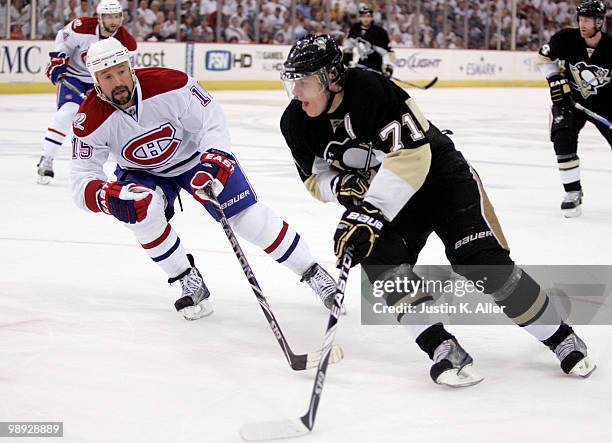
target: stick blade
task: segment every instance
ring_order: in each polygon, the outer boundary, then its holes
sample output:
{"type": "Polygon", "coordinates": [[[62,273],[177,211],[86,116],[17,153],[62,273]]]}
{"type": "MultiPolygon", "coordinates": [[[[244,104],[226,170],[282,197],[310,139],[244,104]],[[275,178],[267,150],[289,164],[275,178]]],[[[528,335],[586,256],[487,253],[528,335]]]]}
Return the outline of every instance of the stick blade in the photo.
{"type": "MultiPolygon", "coordinates": [[[[322,356],[322,350],[321,350],[310,353],[307,357],[306,368],[309,369],[318,367],[320,360],[322,356]]],[[[342,348],[338,345],[334,345],[330,352],[329,364],[333,364],[341,361],[344,357],[344,353],[342,348]]]]}
{"type": "Polygon", "coordinates": [[[278,439],[293,438],[303,436],[310,433],[310,429],[307,428],[299,418],[294,419],[288,419],[248,423],[242,426],[240,430],[240,434],[243,439],[247,441],[265,441],[278,439]]]}
{"type": "MultiPolygon", "coordinates": [[[[292,369],[297,371],[314,368],[318,367],[319,362],[322,356],[322,350],[318,350],[307,354],[300,355],[296,355],[292,365],[291,366],[292,369]]],[[[341,361],[344,357],[344,353],[342,347],[338,345],[334,345],[332,348],[330,353],[329,364],[333,364],[341,361]]]]}

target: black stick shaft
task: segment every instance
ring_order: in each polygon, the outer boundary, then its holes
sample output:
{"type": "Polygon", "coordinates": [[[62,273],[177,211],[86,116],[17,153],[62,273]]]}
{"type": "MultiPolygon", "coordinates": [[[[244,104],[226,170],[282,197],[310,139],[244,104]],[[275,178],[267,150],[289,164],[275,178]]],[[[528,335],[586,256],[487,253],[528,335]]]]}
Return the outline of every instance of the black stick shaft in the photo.
{"type": "Polygon", "coordinates": [[[60,79],[61,83],[73,92],[77,94],[81,99],[85,100],[86,98],[86,94],[85,94],[80,91],[76,87],[66,80],[64,79],[60,79]]]}
{"type": "Polygon", "coordinates": [[[228,221],[217,199],[212,192],[210,188],[205,188],[206,198],[209,199],[237,258],[247,279],[274,334],[290,366],[295,370],[305,369],[306,356],[303,356],[304,363],[302,368],[302,362],[297,361],[300,356],[296,356],[292,351],[262,291],[248,262],[246,257],[239,244],[235,234],[228,221]]]}
{"type": "Polygon", "coordinates": [[[323,345],[323,354],[318,366],[312,391],[310,401],[309,408],[306,414],[301,417],[301,421],[309,430],[313,429],[317,411],[321,396],[325,379],[331,351],[335,337],[338,322],[344,297],[345,290],[352,259],[352,249],[347,249],[342,259],[340,274],[337,285],[337,291],[335,299],[335,304],[330,315],[323,345]]]}

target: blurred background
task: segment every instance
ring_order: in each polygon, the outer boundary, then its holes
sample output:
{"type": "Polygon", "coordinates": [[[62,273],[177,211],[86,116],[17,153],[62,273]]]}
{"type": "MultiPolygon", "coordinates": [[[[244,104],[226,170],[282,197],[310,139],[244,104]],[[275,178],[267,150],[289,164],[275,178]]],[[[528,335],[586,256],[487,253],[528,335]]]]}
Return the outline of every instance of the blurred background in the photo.
{"type": "MultiPolygon", "coordinates": [[[[358,2],[347,0],[122,0],[125,13],[124,24],[139,42],[184,41],[198,42],[291,44],[295,39],[308,33],[329,33],[342,40],[352,23],[358,20],[358,2]]],[[[376,0],[367,2],[374,10],[374,22],[387,29],[393,46],[410,48],[479,49],[535,51],[559,29],[575,24],[575,0],[376,0]]],[[[95,0],[0,0],[0,38],[53,40],[60,28],[79,16],[95,16],[95,0]]],[[[608,0],[607,33],[612,29],[612,0],[608,0]]]]}

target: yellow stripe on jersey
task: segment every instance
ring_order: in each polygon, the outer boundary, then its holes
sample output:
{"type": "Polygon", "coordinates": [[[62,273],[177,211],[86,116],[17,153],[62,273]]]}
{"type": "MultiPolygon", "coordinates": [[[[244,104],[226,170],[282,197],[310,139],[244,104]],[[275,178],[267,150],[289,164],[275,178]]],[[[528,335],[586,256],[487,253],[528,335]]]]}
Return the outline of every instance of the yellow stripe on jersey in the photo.
{"type": "Polygon", "coordinates": [[[422,186],[428,174],[431,163],[431,145],[427,143],[415,149],[401,149],[386,155],[378,172],[372,183],[364,200],[369,202],[381,210],[387,219],[393,220],[409,200],[422,186]]]}
{"type": "Polygon", "coordinates": [[[313,197],[320,201],[325,203],[327,201],[323,197],[323,195],[319,187],[316,174],[313,174],[304,181],[305,188],[313,195],[313,197]]]}
{"type": "Polygon", "coordinates": [[[428,120],[424,116],[414,99],[410,97],[405,102],[412,114],[416,119],[422,130],[426,132],[430,129],[430,125],[428,120]]]}

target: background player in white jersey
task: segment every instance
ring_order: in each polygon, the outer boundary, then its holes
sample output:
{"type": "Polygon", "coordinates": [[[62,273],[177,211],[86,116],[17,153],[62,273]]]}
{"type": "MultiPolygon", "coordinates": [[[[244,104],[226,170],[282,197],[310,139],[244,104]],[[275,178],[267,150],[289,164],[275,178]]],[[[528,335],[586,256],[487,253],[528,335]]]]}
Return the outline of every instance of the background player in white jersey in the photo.
{"type": "Polygon", "coordinates": [[[181,189],[186,190],[214,216],[214,212],[206,199],[203,188],[211,183],[233,229],[242,237],[263,249],[271,257],[303,278],[328,307],[332,307],[336,289],[334,280],[313,258],[305,241],[269,207],[260,202],[231,151],[229,134],[222,110],[217,102],[192,78],[182,72],[165,68],[146,68],[133,71],[128,58],[128,50],[112,37],[90,45],[87,64],[96,87],[81,106],[74,120],[73,158],[71,168],[74,201],[83,209],[112,215],[130,229],[149,257],[165,271],[171,283],[179,281],[182,287],[182,295],[175,303],[176,309],[189,321],[212,313],[208,290],[190,255],[186,254],[179,237],[169,223],[174,211],[173,204],[181,189]],[[103,170],[103,165],[111,155],[117,160],[116,181],[109,181],[103,170]]]}
{"type": "Polygon", "coordinates": [[[122,25],[123,19],[122,6],[118,0],[101,0],[96,9],[97,17],[83,17],[75,19],[58,32],[56,37],[54,51],[49,53],[50,60],[46,73],[52,83],[58,86],[57,95],[57,110],[50,125],[46,131],[43,143],[43,153],[37,165],[38,183],[47,185],[54,176],[53,161],[67,134],[79,106],[83,101],[80,95],[62,83],[61,80],[68,82],[77,90],[84,93],[93,88],[93,81],[86,67],[86,59],[89,46],[93,43],[111,36],[115,37],[135,55],[137,47],[136,41],[122,25]]]}
{"type": "MultiPolygon", "coordinates": [[[[432,231],[441,239],[453,271],[473,282],[481,282],[484,293],[489,294],[509,318],[555,352],[564,372],[585,376],[592,372],[594,365],[587,356],[587,347],[569,325],[563,322],[544,288],[514,263],[497,217],[476,172],[456,149],[451,139],[423,116],[415,100],[393,82],[375,73],[360,69],[346,69],[342,62],[342,53],[332,38],[326,35],[310,35],[295,43],[283,65],[281,77],[292,100],[283,114],[280,126],[304,185],[319,201],[337,203],[346,207],[334,236],[336,254],[340,260],[349,246],[353,249],[353,265],[361,263],[370,282],[419,281],[420,277],[412,270],[432,231]]],[[[436,383],[462,387],[483,380],[472,368],[472,358],[441,323],[424,317],[418,321],[402,311],[397,320],[409,326],[419,347],[434,361],[429,374],[436,383]]],[[[419,309],[434,301],[432,295],[422,291],[415,293],[396,290],[385,293],[385,303],[392,308],[406,304],[419,309]]]]}

